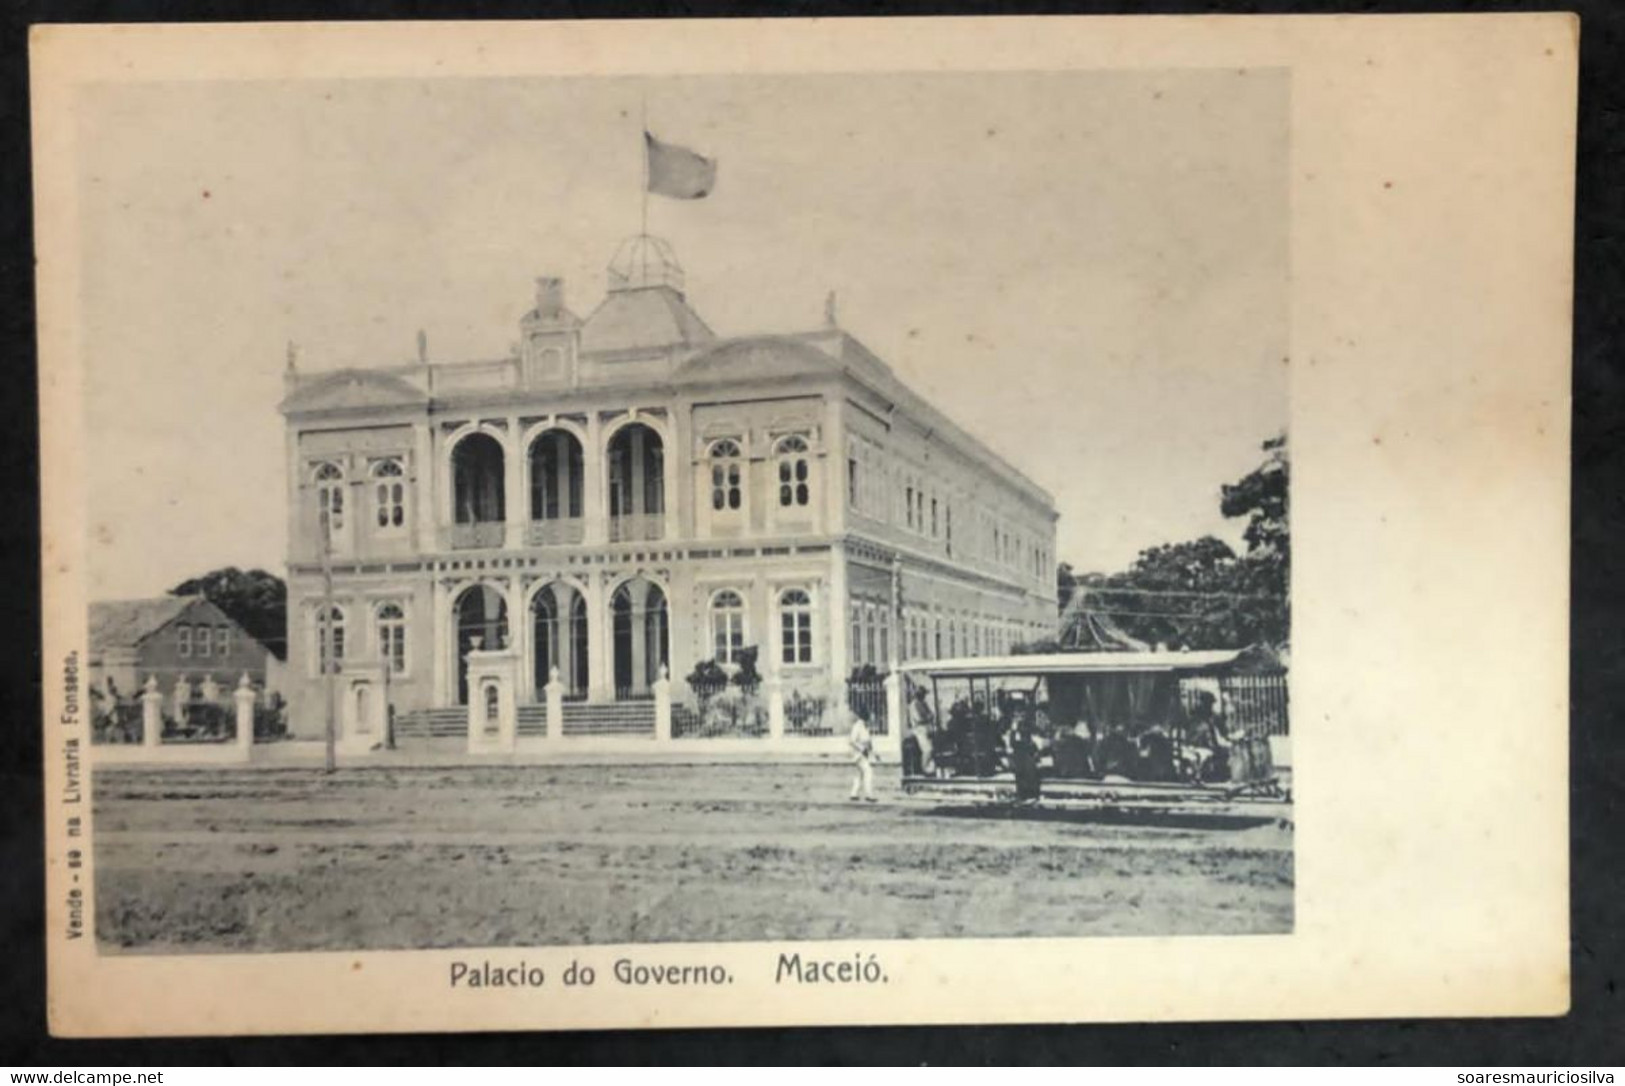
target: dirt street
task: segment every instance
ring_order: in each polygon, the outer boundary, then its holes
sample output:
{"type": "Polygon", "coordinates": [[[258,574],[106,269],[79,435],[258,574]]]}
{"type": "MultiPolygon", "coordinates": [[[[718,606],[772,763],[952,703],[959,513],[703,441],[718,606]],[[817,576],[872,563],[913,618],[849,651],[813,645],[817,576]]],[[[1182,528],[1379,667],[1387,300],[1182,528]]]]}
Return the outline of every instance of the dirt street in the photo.
{"type": "Polygon", "coordinates": [[[1293,924],[1291,831],[1270,821],[1210,826],[1183,820],[925,802],[885,790],[877,805],[846,802],[847,772],[837,765],[353,768],[326,778],[314,769],[100,770],[95,772],[96,927],[104,949],[146,952],[251,951],[804,939],[1153,935],[1286,932],[1293,924]]]}

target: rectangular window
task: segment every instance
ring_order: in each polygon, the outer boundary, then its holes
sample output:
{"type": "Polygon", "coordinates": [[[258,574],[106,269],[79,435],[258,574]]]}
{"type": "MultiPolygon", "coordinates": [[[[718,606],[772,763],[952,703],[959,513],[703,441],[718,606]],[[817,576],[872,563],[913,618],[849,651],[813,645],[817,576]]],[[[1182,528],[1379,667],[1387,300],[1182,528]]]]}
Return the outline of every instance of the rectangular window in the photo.
{"type": "Polygon", "coordinates": [[[782,614],[782,659],[785,664],[807,664],[812,662],[811,614],[806,611],[787,611],[782,614]]]}
{"type": "Polygon", "coordinates": [[[179,657],[188,658],[192,655],[192,628],[187,625],[182,625],[177,628],[177,653],[179,657]]]}
{"type": "Polygon", "coordinates": [[[215,636],[218,655],[222,657],[230,656],[231,646],[231,634],[229,626],[216,627],[215,636]]]}
{"type": "Polygon", "coordinates": [[[930,503],[930,516],[931,534],[932,538],[938,537],[938,501],[934,496],[930,503]]]}
{"type": "Polygon", "coordinates": [[[911,529],[915,527],[914,508],[914,490],[912,486],[906,487],[906,525],[911,529]]]}
{"type": "Polygon", "coordinates": [[[855,455],[849,455],[847,462],[848,481],[848,503],[850,507],[857,509],[862,507],[860,491],[860,482],[859,463],[855,455]]]}
{"type": "Polygon", "coordinates": [[[211,628],[206,626],[200,626],[196,628],[195,639],[196,655],[201,658],[211,656],[211,628]]]}

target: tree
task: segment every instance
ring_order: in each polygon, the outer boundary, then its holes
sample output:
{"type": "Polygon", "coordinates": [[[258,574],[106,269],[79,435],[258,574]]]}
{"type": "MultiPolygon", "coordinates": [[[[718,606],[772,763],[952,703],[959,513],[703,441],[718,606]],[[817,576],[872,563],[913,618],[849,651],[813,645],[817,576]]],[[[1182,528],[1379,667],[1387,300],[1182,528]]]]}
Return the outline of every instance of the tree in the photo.
{"type": "Polygon", "coordinates": [[[202,595],[218,607],[281,660],[286,660],[286,585],[281,579],[265,571],[257,569],[245,572],[234,567],[225,567],[182,582],[169,592],[178,596],[202,595]]]}
{"type": "Polygon", "coordinates": [[[1287,439],[1284,433],[1263,443],[1266,459],[1261,465],[1235,484],[1223,487],[1221,493],[1221,512],[1228,517],[1248,516],[1250,520],[1243,536],[1249,548],[1242,580],[1249,591],[1273,597],[1276,605],[1271,615],[1273,642],[1278,644],[1288,640],[1290,623],[1290,535],[1289,512],[1290,468],[1287,439]]]}
{"type": "Polygon", "coordinates": [[[1221,487],[1221,512],[1227,517],[1248,516],[1250,520],[1244,535],[1250,556],[1267,553],[1278,554],[1285,562],[1290,550],[1289,522],[1289,464],[1286,435],[1282,434],[1262,443],[1267,458],[1260,466],[1236,483],[1221,487]]]}
{"type": "Polygon", "coordinates": [[[1289,463],[1286,436],[1280,435],[1262,443],[1265,461],[1239,481],[1221,487],[1220,510],[1227,517],[1249,517],[1243,536],[1248,549],[1243,556],[1215,536],[1143,549],[1129,570],[1114,574],[1074,574],[1069,564],[1062,567],[1062,609],[1073,592],[1085,593],[1089,607],[1109,617],[1128,634],[1148,643],[1187,648],[1232,648],[1262,642],[1278,645],[1288,640],[1290,627],[1289,582],[1290,560],[1289,503],[1289,463]]]}

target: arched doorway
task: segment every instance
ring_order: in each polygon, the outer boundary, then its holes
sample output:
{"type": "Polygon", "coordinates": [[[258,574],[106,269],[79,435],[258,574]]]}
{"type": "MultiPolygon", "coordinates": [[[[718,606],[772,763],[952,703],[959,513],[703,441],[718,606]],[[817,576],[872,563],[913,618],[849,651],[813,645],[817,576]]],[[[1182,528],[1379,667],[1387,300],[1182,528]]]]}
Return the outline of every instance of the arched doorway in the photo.
{"type": "Polygon", "coordinates": [[[531,523],[530,542],[540,544],[579,543],[583,537],[583,495],[584,477],[582,445],[575,435],[565,429],[549,429],[538,435],[531,443],[528,456],[530,491],[529,515],[531,523]]]}
{"type": "Polygon", "coordinates": [[[504,455],[501,443],[489,434],[472,433],[459,440],[452,452],[454,542],[459,546],[499,546],[503,543],[501,526],[505,520],[504,455]]]}
{"type": "Polygon", "coordinates": [[[614,657],[614,677],[617,700],[634,700],[651,696],[651,686],[658,677],[660,668],[668,663],[668,611],[666,597],[658,585],[641,576],[621,584],[611,598],[614,657]]]}
{"type": "Polygon", "coordinates": [[[475,648],[490,650],[505,647],[509,637],[506,604],[500,592],[487,585],[476,585],[466,589],[458,596],[454,605],[454,614],[457,636],[458,705],[468,704],[467,653],[475,648]]]}
{"type": "Polygon", "coordinates": [[[610,540],[661,540],[664,526],[664,455],[662,438],[654,429],[642,423],[630,423],[616,431],[608,445],[610,540]]]}
{"type": "Polygon", "coordinates": [[[531,604],[533,687],[539,699],[543,695],[553,667],[558,669],[566,700],[582,700],[587,692],[589,659],[586,600],[581,592],[565,582],[557,581],[538,589],[531,604]]]}

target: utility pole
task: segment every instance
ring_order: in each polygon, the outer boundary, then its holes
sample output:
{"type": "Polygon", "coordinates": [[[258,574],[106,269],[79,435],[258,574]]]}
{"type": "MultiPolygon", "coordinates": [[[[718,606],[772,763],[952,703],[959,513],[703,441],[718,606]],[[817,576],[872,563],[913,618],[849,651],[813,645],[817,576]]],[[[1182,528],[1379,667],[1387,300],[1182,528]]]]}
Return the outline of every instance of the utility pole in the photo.
{"type": "Polygon", "coordinates": [[[336,767],[336,634],[333,618],[334,609],[332,563],[331,559],[332,529],[331,515],[324,492],[321,513],[321,560],[323,579],[323,600],[320,626],[321,630],[325,711],[325,773],[332,774],[336,767]]]}
{"type": "Polygon", "coordinates": [[[383,691],[385,710],[385,729],[384,744],[385,750],[395,750],[394,717],[394,711],[391,693],[391,686],[393,667],[393,654],[394,648],[392,643],[390,647],[390,654],[384,659],[383,676],[383,691]]]}

